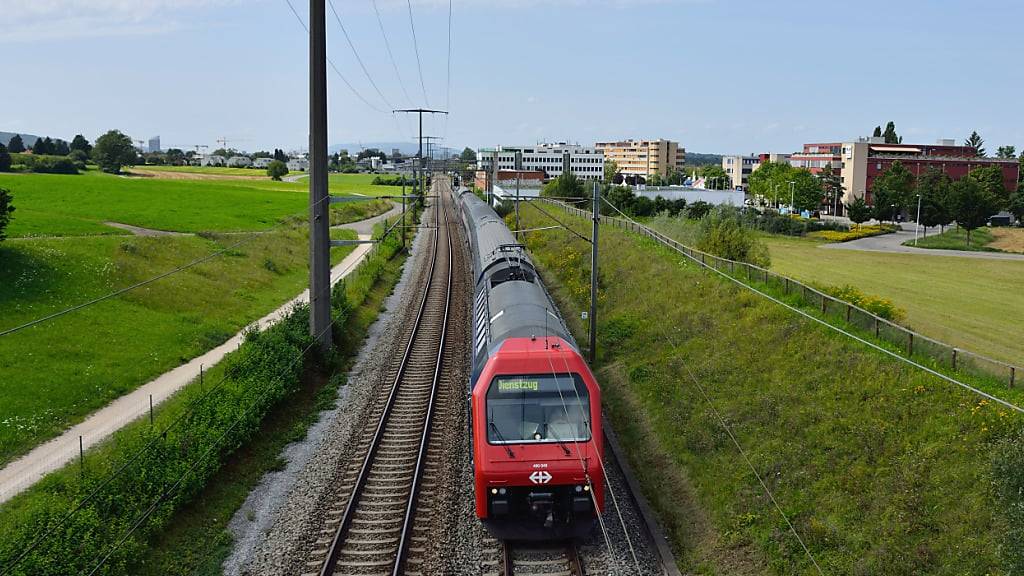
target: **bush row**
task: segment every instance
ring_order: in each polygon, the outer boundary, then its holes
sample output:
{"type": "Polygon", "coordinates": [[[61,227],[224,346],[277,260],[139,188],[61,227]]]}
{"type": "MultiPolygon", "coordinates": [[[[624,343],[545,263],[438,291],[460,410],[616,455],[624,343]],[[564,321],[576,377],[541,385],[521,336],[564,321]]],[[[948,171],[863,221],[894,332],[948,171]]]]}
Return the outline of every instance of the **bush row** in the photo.
{"type": "Polygon", "coordinates": [[[895,305],[891,300],[867,294],[855,287],[850,285],[825,287],[822,291],[837,299],[847,302],[887,320],[898,323],[905,319],[905,311],[895,305]]]}
{"type": "Polygon", "coordinates": [[[859,226],[851,230],[844,231],[834,230],[827,230],[812,232],[808,236],[825,240],[829,242],[845,242],[857,239],[887,234],[895,231],[896,227],[891,225],[872,225],[868,226],[859,226]]]}
{"type": "Polygon", "coordinates": [[[85,170],[85,165],[84,161],[77,161],[69,157],[42,155],[20,154],[11,154],[12,165],[16,166],[21,165],[25,171],[40,173],[65,174],[78,174],[80,170],[85,170]]]}

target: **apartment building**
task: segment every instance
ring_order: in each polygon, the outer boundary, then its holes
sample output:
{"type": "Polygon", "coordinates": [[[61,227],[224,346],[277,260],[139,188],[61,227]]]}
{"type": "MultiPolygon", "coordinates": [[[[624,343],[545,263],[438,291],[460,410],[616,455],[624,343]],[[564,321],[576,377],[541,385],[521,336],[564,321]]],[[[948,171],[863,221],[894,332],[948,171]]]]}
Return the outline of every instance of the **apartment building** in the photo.
{"type": "Polygon", "coordinates": [[[749,183],[749,175],[766,162],[785,163],[790,162],[791,154],[767,153],[756,155],[740,156],[735,155],[722,157],[722,167],[731,180],[731,189],[746,189],[749,183]]]}
{"type": "Polygon", "coordinates": [[[659,139],[657,140],[630,140],[610,142],[597,142],[594,147],[602,152],[606,160],[613,161],[617,164],[620,173],[626,176],[639,176],[648,177],[656,174],[662,177],[666,177],[670,170],[681,170],[685,162],[685,149],[680,147],[678,143],[670,140],[659,139]]]}
{"type": "Polygon", "coordinates": [[[478,151],[478,169],[485,171],[539,171],[544,173],[546,180],[554,179],[567,172],[586,180],[604,180],[604,157],[600,150],[590,147],[561,143],[556,144],[540,144],[532,146],[499,146],[495,148],[483,148],[478,151]]]}

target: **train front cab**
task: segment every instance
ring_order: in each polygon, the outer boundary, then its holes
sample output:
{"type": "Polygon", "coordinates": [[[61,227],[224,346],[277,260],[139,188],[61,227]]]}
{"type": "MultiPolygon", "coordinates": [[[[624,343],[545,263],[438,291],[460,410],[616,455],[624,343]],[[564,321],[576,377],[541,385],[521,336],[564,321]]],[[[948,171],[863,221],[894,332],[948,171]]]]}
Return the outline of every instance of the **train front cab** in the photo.
{"type": "Polygon", "coordinates": [[[602,510],[604,503],[604,481],[600,459],[603,452],[599,388],[587,365],[575,350],[560,338],[536,338],[507,339],[483,369],[472,392],[473,446],[475,477],[476,514],[495,537],[509,539],[583,538],[590,533],[596,518],[595,510],[602,510]]]}

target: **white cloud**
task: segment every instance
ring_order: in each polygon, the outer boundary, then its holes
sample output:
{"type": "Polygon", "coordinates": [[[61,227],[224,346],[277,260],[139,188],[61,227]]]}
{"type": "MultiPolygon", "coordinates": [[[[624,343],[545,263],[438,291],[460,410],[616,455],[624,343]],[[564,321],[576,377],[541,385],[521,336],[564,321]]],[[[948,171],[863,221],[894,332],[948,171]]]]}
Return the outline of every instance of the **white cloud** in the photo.
{"type": "Polygon", "coordinates": [[[194,15],[182,12],[236,3],[240,0],[0,0],[0,14],[4,15],[0,22],[0,42],[19,42],[87,37],[151,34],[167,32],[181,28],[194,15]]]}

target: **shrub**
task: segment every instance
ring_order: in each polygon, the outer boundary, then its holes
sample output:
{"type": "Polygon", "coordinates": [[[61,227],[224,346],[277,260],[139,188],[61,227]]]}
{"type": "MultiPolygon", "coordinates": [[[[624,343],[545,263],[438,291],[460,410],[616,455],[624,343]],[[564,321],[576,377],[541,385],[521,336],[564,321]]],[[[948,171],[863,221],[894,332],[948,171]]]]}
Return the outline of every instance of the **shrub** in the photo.
{"type": "Polygon", "coordinates": [[[749,263],[766,268],[771,265],[767,247],[756,235],[754,231],[742,224],[740,211],[734,207],[720,206],[710,212],[701,222],[701,235],[697,245],[698,249],[727,259],[749,263]]]}
{"type": "Polygon", "coordinates": [[[12,159],[10,154],[7,149],[4,145],[0,144],[0,172],[6,172],[10,171],[12,164],[12,159]]]}
{"type": "Polygon", "coordinates": [[[401,185],[412,186],[415,182],[415,178],[410,177],[408,178],[400,175],[398,176],[376,176],[372,182],[373,185],[392,186],[403,186],[401,185]]]}
{"type": "Polygon", "coordinates": [[[0,188],[0,241],[3,241],[6,237],[5,230],[11,219],[11,215],[15,209],[12,203],[13,201],[13,197],[8,189],[0,188]]]}
{"type": "Polygon", "coordinates": [[[26,168],[36,173],[63,174],[78,174],[79,172],[75,162],[68,158],[64,157],[54,157],[42,156],[40,157],[26,156],[26,168]]]}
{"type": "Polygon", "coordinates": [[[312,342],[308,332],[308,307],[296,307],[283,321],[262,332],[249,332],[242,347],[226,360],[226,378],[213,393],[204,394],[193,400],[184,414],[170,413],[160,414],[165,423],[175,417],[175,425],[141,423],[120,433],[105,459],[94,458],[88,474],[61,473],[37,490],[22,496],[16,508],[6,510],[15,521],[0,530],[0,565],[7,566],[44,530],[55,526],[82,496],[94,490],[99,491],[81,509],[21,561],[11,574],[53,575],[88,572],[106,552],[112,553],[102,574],[123,573],[128,563],[147,545],[147,539],[168,524],[174,510],[189,502],[236,450],[255,434],[268,410],[298,387],[304,364],[294,361],[312,342]],[[102,484],[104,472],[137,457],[127,470],[106,484],[102,484]],[[138,529],[117,546],[113,546],[139,518],[138,529]],[[142,513],[149,510],[151,515],[142,520],[142,513]]]}
{"type": "Polygon", "coordinates": [[[825,240],[829,242],[844,242],[862,238],[876,236],[890,233],[895,231],[897,227],[887,224],[882,225],[860,226],[853,230],[843,231],[819,231],[808,234],[808,236],[825,240]]]}
{"type": "Polygon", "coordinates": [[[267,173],[274,181],[280,181],[282,177],[288,174],[289,170],[286,164],[279,160],[274,160],[268,166],[267,173]]]}
{"type": "Polygon", "coordinates": [[[865,294],[853,285],[837,286],[823,288],[825,293],[835,298],[845,301],[870,312],[884,319],[894,322],[901,322],[905,317],[905,312],[888,299],[865,294]]]}

